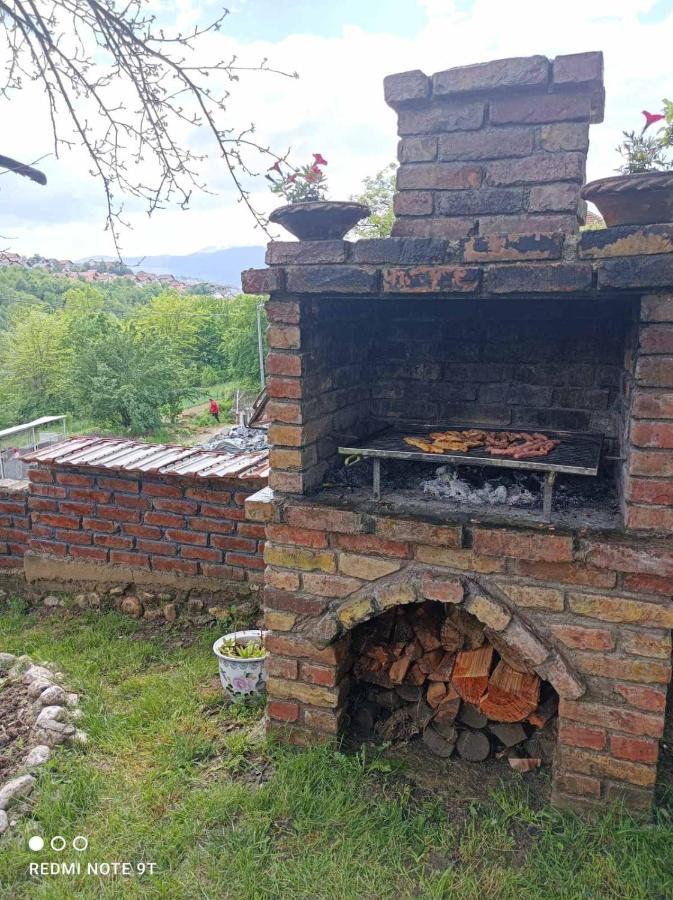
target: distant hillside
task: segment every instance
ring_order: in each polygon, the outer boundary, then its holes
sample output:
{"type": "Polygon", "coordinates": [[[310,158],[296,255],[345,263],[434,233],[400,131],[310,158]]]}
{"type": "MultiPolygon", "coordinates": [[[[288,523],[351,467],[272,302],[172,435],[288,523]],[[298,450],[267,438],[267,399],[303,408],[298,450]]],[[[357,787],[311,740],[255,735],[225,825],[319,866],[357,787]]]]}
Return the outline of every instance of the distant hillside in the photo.
{"type": "Polygon", "coordinates": [[[132,267],[137,265],[144,271],[160,275],[170,274],[179,279],[192,279],[227,286],[231,286],[240,289],[240,275],[242,270],[263,266],[265,249],[261,246],[246,246],[210,251],[201,251],[186,255],[169,255],[138,257],[126,257],[125,262],[132,267]]]}

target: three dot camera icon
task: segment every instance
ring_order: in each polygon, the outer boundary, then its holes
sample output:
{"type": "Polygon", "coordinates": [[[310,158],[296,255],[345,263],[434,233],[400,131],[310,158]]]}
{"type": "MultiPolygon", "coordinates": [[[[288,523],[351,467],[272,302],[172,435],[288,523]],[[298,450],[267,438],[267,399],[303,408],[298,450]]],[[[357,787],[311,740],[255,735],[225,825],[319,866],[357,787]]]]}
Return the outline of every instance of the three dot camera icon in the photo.
{"type": "MultiPolygon", "coordinates": [[[[53,851],[61,852],[68,846],[68,842],[64,836],[60,835],[55,835],[49,840],[49,845],[53,851]]],[[[30,837],[28,844],[30,850],[34,852],[39,852],[43,850],[45,845],[45,839],[39,835],[35,835],[30,837]]],[[[88,848],[88,839],[82,835],[78,835],[71,841],[71,848],[80,853],[88,848]]]]}

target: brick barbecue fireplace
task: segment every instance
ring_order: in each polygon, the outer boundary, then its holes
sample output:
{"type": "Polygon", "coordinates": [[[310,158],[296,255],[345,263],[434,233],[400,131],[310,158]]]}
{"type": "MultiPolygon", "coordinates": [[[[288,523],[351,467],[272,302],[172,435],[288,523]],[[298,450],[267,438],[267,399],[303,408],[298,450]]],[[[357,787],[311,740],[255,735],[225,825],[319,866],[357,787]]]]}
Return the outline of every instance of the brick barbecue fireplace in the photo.
{"type": "MultiPolygon", "coordinates": [[[[641,811],[652,803],[671,667],[673,540],[673,225],[633,226],[578,232],[586,212],[581,198],[590,124],[603,120],[602,54],[584,53],[548,59],[537,56],[451,69],[428,77],[418,70],[385,78],[385,100],[398,115],[399,157],[393,238],[357,241],[271,242],[265,269],[244,272],[244,289],[270,294],[268,380],[271,453],[270,486],[246,502],[249,518],[267,522],[264,606],[269,648],[269,726],[299,745],[352,732],[360,697],[370,697],[362,683],[363,657],[379,622],[399,656],[410,621],[461,622],[479,633],[470,647],[489,646],[516,671],[542,683],[542,699],[559,700],[553,771],[553,802],[589,811],[620,798],[641,811]],[[550,455],[499,466],[482,451],[436,458],[403,442],[405,436],[429,432],[430,427],[542,432],[561,441],[550,455]]],[[[436,658],[449,672],[454,659],[445,643],[436,658]]],[[[449,701],[449,673],[437,694],[449,701]]],[[[485,680],[493,685],[494,669],[485,667],[485,680]]]]}

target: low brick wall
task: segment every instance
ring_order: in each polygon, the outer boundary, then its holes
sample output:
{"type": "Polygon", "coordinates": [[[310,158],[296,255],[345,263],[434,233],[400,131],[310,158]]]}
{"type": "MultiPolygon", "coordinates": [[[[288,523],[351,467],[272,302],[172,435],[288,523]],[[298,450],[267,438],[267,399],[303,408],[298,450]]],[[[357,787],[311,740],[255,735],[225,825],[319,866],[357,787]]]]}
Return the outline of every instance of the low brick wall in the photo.
{"type": "Polygon", "coordinates": [[[22,568],[24,554],[28,547],[30,523],[28,507],[28,485],[24,482],[4,478],[0,483],[0,570],[7,569],[17,570],[22,568]]]}
{"type": "Polygon", "coordinates": [[[114,474],[107,470],[51,466],[38,466],[29,472],[30,550],[36,554],[124,567],[187,578],[200,576],[232,582],[260,582],[264,564],[262,559],[264,528],[258,524],[245,522],[244,500],[265,484],[260,480],[245,488],[240,481],[192,479],[173,476],[114,474]]]}

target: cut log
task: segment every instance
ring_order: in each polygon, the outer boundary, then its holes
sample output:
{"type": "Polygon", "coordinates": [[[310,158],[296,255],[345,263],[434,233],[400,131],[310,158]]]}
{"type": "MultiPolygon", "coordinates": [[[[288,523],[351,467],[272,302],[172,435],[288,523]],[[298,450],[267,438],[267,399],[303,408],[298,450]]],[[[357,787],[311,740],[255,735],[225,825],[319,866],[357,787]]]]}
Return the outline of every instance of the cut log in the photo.
{"type": "Polygon", "coordinates": [[[440,640],[443,648],[447,651],[453,653],[464,648],[464,636],[455,626],[448,617],[443,623],[440,634],[440,640]]]}
{"type": "Polygon", "coordinates": [[[423,733],[423,741],[427,748],[435,755],[444,758],[450,757],[453,752],[455,744],[446,739],[436,731],[431,724],[423,733]]]}
{"type": "Polygon", "coordinates": [[[447,619],[464,637],[466,645],[469,649],[477,649],[483,645],[485,640],[484,628],[476,618],[458,607],[451,607],[446,614],[447,619]]]}
{"type": "Polygon", "coordinates": [[[363,681],[380,686],[380,687],[389,688],[393,686],[387,671],[383,670],[379,670],[372,665],[372,661],[362,656],[356,660],[353,670],[355,677],[363,681]]]}
{"type": "Polygon", "coordinates": [[[418,663],[414,663],[407,674],[406,679],[408,683],[415,685],[422,685],[426,679],[426,675],[419,667],[418,663]]]}
{"type": "Polygon", "coordinates": [[[417,639],[420,643],[426,653],[442,648],[438,630],[424,623],[415,624],[415,630],[417,639]]]}
{"type": "Polygon", "coordinates": [[[412,660],[410,656],[403,653],[392,665],[389,670],[388,674],[391,682],[396,685],[400,685],[404,680],[412,664],[412,660]]]}
{"type": "Polygon", "coordinates": [[[463,703],[458,714],[458,720],[471,728],[476,729],[484,728],[487,724],[487,717],[474,705],[467,703],[463,703]]]}
{"type": "Polygon", "coordinates": [[[455,744],[458,736],[458,730],[452,722],[442,720],[435,717],[429,727],[433,728],[433,729],[447,741],[452,744],[455,744]]]}
{"type": "Polygon", "coordinates": [[[485,692],[488,684],[493,655],[493,648],[487,644],[479,649],[459,652],[456,656],[451,682],[457,692],[466,702],[477,705],[485,692]]]}
{"type": "Polygon", "coordinates": [[[508,760],[510,767],[516,771],[523,773],[529,772],[539,767],[541,763],[541,759],[510,757],[508,760]]]}
{"type": "Polygon", "coordinates": [[[453,722],[456,718],[460,706],[461,698],[450,683],[447,687],[447,693],[438,706],[435,718],[444,721],[449,721],[453,722]]]}
{"type": "Polygon", "coordinates": [[[512,747],[526,740],[527,736],[526,732],[520,723],[489,723],[489,731],[506,747],[512,747]]]}
{"type": "Polygon", "coordinates": [[[460,733],[457,742],[457,750],[462,759],[473,762],[479,762],[485,760],[490,755],[490,742],[486,734],[480,731],[473,731],[465,730],[460,733]]]}
{"type": "Polygon", "coordinates": [[[436,667],[440,664],[444,656],[444,652],[441,648],[426,653],[419,659],[417,663],[420,669],[427,675],[434,671],[436,667]]]}
{"type": "Polygon", "coordinates": [[[396,691],[402,699],[408,702],[416,702],[421,698],[423,690],[422,686],[420,686],[409,684],[401,684],[396,687],[396,691]]]}
{"type": "Polygon", "coordinates": [[[413,628],[402,609],[399,609],[394,628],[394,637],[395,641],[411,642],[415,636],[413,628]]]}
{"type": "Polygon", "coordinates": [[[437,666],[432,670],[428,676],[429,681],[434,681],[449,682],[450,680],[455,660],[455,653],[444,652],[437,666]]]}
{"type": "Polygon", "coordinates": [[[415,707],[415,719],[420,731],[423,731],[427,726],[433,717],[435,710],[424,700],[420,700],[415,707]]]}
{"type": "Polygon", "coordinates": [[[431,682],[428,687],[426,697],[427,702],[433,709],[437,708],[446,695],[447,691],[446,685],[442,682],[431,682]]]}
{"type": "Polygon", "coordinates": [[[522,722],[538,707],[540,691],[540,677],[534,674],[530,675],[515,671],[504,660],[500,660],[489,680],[487,690],[479,705],[481,710],[488,718],[497,722],[522,722]]]}
{"type": "Polygon", "coordinates": [[[554,695],[544,700],[528,718],[527,721],[538,728],[542,728],[556,715],[558,708],[558,697],[554,695]]]}
{"type": "Polygon", "coordinates": [[[394,689],[385,689],[378,692],[375,700],[382,708],[394,710],[403,705],[404,701],[399,696],[394,689]]]}

